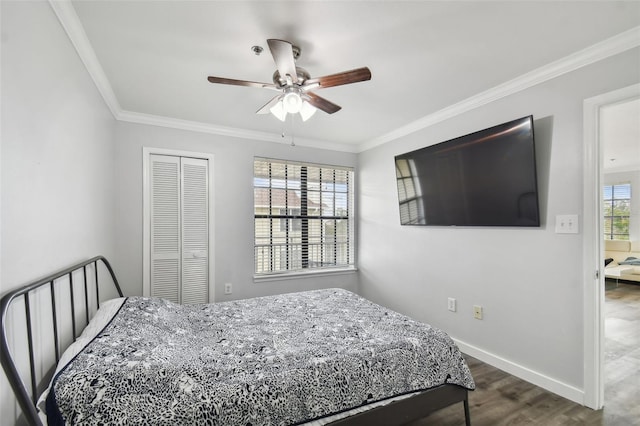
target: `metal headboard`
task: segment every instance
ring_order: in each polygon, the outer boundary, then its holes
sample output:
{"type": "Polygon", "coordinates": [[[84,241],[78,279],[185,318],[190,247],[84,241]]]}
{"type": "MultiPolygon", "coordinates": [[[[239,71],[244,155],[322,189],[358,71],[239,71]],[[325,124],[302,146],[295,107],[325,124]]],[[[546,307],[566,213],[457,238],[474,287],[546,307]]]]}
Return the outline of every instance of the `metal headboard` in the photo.
{"type": "Polygon", "coordinates": [[[110,263],[102,256],[96,256],[14,290],[4,295],[0,301],[0,361],[25,418],[29,424],[41,425],[36,406],[38,396],[38,388],[35,363],[32,308],[30,299],[32,294],[43,287],[49,286],[48,296],[51,303],[52,325],[56,365],[61,356],[60,339],[58,328],[60,318],[56,311],[56,293],[60,292],[55,283],[57,279],[68,278],[68,289],[65,296],[70,296],[71,317],[73,341],[78,337],[76,325],[74,274],[82,270],[83,291],[85,316],[88,324],[90,308],[93,304],[89,299],[89,281],[87,275],[87,267],[92,267],[94,273],[93,286],[95,290],[95,308],[100,307],[100,296],[98,275],[98,267],[101,262],[110,274],[113,284],[119,296],[123,297],[122,291],[110,263]],[[26,330],[29,355],[31,396],[18,371],[14,358],[10,352],[7,337],[7,314],[12,303],[18,303],[21,298],[23,302],[26,322],[26,330]]]}

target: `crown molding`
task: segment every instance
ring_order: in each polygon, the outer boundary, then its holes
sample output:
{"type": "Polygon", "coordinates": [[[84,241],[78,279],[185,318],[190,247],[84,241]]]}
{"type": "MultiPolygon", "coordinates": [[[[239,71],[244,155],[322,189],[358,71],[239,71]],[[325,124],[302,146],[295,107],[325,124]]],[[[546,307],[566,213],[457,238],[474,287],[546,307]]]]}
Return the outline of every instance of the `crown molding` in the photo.
{"type": "MultiPolygon", "coordinates": [[[[212,134],[237,138],[284,144],[292,144],[291,137],[270,133],[217,125],[148,114],[129,111],[121,110],[116,117],[118,121],[184,130],[189,131],[212,134]]],[[[301,138],[293,136],[293,144],[301,146],[325,149],[346,152],[355,152],[356,146],[315,139],[301,138]]]]}
{"type": "Polygon", "coordinates": [[[67,34],[97,88],[111,112],[116,119],[121,109],[120,105],[88,38],[73,6],[70,0],[49,0],[49,3],[67,34]]]}
{"type": "MultiPolygon", "coordinates": [[[[115,119],[120,121],[193,131],[252,140],[291,144],[291,138],[276,134],[222,126],[206,123],[190,121],[123,110],[120,105],[108,79],[97,57],[75,10],[70,0],[48,0],[51,6],[97,88],[115,119]]],[[[356,145],[314,139],[293,137],[295,145],[347,152],[356,152],[356,145]]]]}
{"type": "MultiPolygon", "coordinates": [[[[437,111],[380,136],[358,144],[351,144],[297,137],[294,141],[296,145],[354,153],[362,152],[403,137],[466,112],[524,90],[531,87],[627,50],[640,46],[640,25],[624,32],[506,82],[437,111]]],[[[252,140],[280,143],[284,143],[282,135],[183,120],[122,110],[118,101],[70,0],[48,0],[51,6],[108,107],[116,120],[220,135],[252,140]]],[[[285,143],[291,143],[289,139],[285,143]]]]}
{"type": "Polygon", "coordinates": [[[640,25],[631,29],[534,70],[428,115],[390,132],[365,142],[359,145],[357,152],[362,152],[403,137],[484,105],[506,97],[570,72],[633,48],[640,46],[640,25]]]}

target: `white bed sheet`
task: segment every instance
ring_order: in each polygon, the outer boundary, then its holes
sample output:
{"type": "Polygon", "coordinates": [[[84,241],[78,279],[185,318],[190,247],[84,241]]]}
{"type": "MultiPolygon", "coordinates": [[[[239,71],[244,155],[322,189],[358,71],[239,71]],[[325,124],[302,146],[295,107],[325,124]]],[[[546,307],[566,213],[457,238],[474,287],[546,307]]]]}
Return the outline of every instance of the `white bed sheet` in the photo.
{"type": "MultiPolygon", "coordinates": [[[[123,304],[126,299],[125,297],[113,299],[103,302],[94,316],[74,343],[67,348],[60,358],[52,379],[56,376],[61,369],[67,364],[104,329],[123,304]]],[[[48,388],[40,395],[37,404],[38,411],[43,414],[45,419],[44,424],[46,424],[46,415],[45,406],[51,383],[50,381],[48,388]]]]}

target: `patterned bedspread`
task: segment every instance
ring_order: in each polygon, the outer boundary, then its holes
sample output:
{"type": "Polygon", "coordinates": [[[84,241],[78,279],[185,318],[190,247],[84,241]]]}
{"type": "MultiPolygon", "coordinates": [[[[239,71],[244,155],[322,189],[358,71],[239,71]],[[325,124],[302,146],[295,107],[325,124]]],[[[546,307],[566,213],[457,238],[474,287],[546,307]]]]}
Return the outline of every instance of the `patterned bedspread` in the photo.
{"type": "Polygon", "coordinates": [[[475,386],[469,370],[456,346],[444,332],[382,307],[345,290],[330,289],[211,304],[178,305],[162,299],[129,297],[108,326],[55,377],[47,402],[48,424],[66,424],[205,425],[285,425],[302,423],[371,402],[448,383],[473,390],[475,386]]]}

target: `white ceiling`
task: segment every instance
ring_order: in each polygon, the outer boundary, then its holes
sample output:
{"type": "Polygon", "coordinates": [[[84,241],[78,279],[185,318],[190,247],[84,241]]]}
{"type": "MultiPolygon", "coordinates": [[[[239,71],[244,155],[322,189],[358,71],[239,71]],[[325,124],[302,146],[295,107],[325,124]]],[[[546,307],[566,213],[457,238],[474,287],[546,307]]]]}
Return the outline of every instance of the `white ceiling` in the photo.
{"type": "Polygon", "coordinates": [[[207,75],[270,83],[275,67],[265,39],[281,38],[300,46],[302,54],[297,63],[316,77],[366,66],[372,70],[371,81],[321,90],[316,93],[343,107],[332,116],[319,111],[307,122],[286,123],[286,133],[292,129],[298,143],[356,152],[411,132],[452,115],[640,44],[640,2],[588,1],[561,2],[557,1],[228,1],[50,1],[117,118],[263,140],[279,140],[284,125],[272,116],[254,113],[275,94],[270,90],[209,84],[207,75]],[[250,48],[258,44],[266,49],[257,57],[250,48]]]}
{"type": "Polygon", "coordinates": [[[608,173],[640,170],[640,99],[636,99],[607,106],[601,109],[600,124],[603,147],[603,155],[604,171],[608,173]]]}

